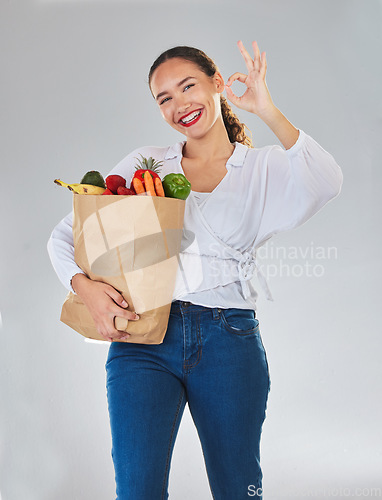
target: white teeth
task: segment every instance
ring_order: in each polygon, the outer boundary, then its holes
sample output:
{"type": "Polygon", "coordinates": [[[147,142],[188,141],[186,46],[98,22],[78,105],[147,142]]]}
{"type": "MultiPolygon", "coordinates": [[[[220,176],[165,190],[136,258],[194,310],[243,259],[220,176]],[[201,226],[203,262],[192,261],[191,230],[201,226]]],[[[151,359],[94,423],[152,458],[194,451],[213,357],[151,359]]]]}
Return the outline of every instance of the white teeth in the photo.
{"type": "Polygon", "coordinates": [[[190,122],[194,119],[201,114],[201,111],[197,112],[195,112],[190,115],[185,119],[182,119],[181,121],[186,124],[190,122]]]}

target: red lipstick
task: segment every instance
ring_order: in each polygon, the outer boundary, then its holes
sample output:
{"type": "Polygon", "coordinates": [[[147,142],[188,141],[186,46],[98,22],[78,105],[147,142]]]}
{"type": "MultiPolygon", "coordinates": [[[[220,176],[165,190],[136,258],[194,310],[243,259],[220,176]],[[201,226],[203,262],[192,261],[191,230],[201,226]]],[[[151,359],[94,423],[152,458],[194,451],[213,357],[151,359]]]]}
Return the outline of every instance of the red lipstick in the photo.
{"type": "Polygon", "coordinates": [[[203,111],[201,109],[199,110],[193,111],[182,117],[179,121],[180,124],[185,127],[189,127],[193,125],[198,122],[201,116],[203,111]],[[195,117],[186,123],[182,121],[186,119],[191,115],[195,115],[195,117]]]}

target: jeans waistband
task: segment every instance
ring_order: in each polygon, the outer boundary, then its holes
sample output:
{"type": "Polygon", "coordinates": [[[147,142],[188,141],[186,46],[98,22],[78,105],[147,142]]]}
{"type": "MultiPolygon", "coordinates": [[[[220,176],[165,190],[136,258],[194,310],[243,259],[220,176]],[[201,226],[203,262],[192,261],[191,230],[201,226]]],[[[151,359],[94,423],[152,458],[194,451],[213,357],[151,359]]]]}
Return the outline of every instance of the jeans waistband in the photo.
{"type": "Polygon", "coordinates": [[[179,314],[183,315],[184,314],[191,315],[194,313],[209,312],[212,316],[213,319],[218,319],[220,316],[220,308],[212,307],[208,307],[191,303],[191,302],[179,300],[174,300],[171,305],[171,313],[175,314],[179,314]]]}
{"type": "Polygon", "coordinates": [[[217,310],[218,308],[204,306],[191,303],[191,302],[179,300],[176,300],[172,302],[171,307],[172,310],[184,310],[182,311],[191,310],[210,310],[215,309],[217,310]]]}
{"type": "MultiPolygon", "coordinates": [[[[219,316],[222,309],[224,310],[224,308],[214,307],[210,307],[194,304],[190,302],[186,301],[178,300],[174,300],[171,305],[171,312],[185,312],[189,311],[190,312],[211,311],[214,318],[219,316]]],[[[256,318],[256,313],[255,316],[256,318]]]]}

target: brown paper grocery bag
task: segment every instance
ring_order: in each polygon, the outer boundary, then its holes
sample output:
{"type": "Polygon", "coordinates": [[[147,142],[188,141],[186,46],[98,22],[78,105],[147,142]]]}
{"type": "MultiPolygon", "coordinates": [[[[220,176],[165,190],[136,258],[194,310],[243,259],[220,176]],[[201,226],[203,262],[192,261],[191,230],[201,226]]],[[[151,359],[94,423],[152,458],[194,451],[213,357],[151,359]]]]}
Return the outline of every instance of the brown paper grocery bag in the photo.
{"type": "MultiPolygon", "coordinates": [[[[127,309],[140,315],[139,321],[127,321],[122,318],[115,318],[116,329],[132,334],[126,342],[149,344],[161,344],[166,332],[179,263],[179,255],[182,236],[185,201],[179,199],[141,195],[131,196],[108,195],[85,195],[73,194],[73,234],[76,264],[92,279],[108,283],[121,293],[129,305],[127,309]]],[[[105,340],[97,331],[89,311],[77,295],[69,291],[62,308],[61,321],[86,337],[99,340],[105,340]]]]}

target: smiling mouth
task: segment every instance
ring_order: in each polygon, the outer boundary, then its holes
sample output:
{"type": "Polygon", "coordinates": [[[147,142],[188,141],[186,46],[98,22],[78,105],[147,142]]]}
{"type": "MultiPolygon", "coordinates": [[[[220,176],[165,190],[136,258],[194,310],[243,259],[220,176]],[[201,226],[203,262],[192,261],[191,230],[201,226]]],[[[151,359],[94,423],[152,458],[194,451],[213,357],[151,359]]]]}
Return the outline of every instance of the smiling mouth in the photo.
{"type": "Polygon", "coordinates": [[[179,123],[184,126],[190,126],[197,122],[200,117],[202,113],[202,110],[200,110],[191,113],[185,117],[179,120],[179,123]]]}

